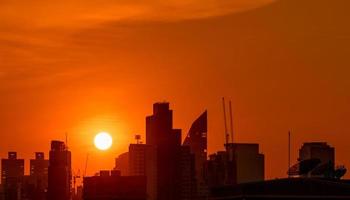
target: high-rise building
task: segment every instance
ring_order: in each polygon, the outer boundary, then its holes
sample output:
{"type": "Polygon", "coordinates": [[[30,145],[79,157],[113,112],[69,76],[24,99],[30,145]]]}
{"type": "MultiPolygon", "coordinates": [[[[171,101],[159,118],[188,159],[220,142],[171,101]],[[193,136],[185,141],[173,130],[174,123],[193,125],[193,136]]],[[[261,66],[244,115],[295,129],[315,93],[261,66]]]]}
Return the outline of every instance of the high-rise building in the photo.
{"type": "Polygon", "coordinates": [[[151,145],[141,144],[130,144],[129,149],[129,172],[130,176],[143,176],[147,177],[147,191],[148,197],[147,199],[151,200],[156,199],[156,195],[157,195],[155,186],[157,177],[156,174],[156,151],[155,147],[151,145]]]}
{"type": "Polygon", "coordinates": [[[5,196],[5,200],[17,200],[21,198],[22,182],[24,175],[24,159],[17,159],[17,153],[15,152],[9,152],[8,154],[8,158],[6,159],[2,159],[1,164],[1,172],[2,177],[1,178],[4,192],[5,196]]]}
{"type": "Polygon", "coordinates": [[[123,153],[118,156],[115,160],[115,168],[113,169],[118,170],[120,171],[122,176],[128,176],[129,174],[129,152],[125,152],[127,153],[123,153]]]}
{"type": "Polygon", "coordinates": [[[48,185],[48,160],[45,160],[43,152],[36,152],[35,155],[35,159],[31,159],[30,162],[30,175],[25,175],[22,182],[22,198],[28,200],[45,200],[46,198],[46,192],[48,185]]]}
{"type": "Polygon", "coordinates": [[[225,186],[230,186],[236,184],[236,166],[234,162],[227,152],[228,151],[218,151],[217,153],[209,155],[209,159],[206,163],[205,170],[205,180],[206,180],[209,187],[209,188],[213,188],[225,186]]]}
{"type": "Polygon", "coordinates": [[[302,147],[300,148],[299,153],[299,159],[297,160],[301,161],[311,159],[319,159],[321,162],[321,164],[325,164],[329,163],[333,166],[331,167],[334,168],[335,158],[335,149],[329,145],[325,142],[311,142],[309,143],[304,143],[302,147]]]}
{"type": "Polygon", "coordinates": [[[191,153],[190,147],[188,146],[181,146],[180,157],[179,165],[178,165],[180,172],[180,174],[178,178],[180,180],[179,193],[180,196],[179,199],[184,200],[198,199],[197,183],[195,169],[195,155],[191,153]]]}
{"type": "Polygon", "coordinates": [[[183,145],[191,147],[190,148],[190,150],[193,155],[194,153],[195,167],[195,177],[197,184],[196,189],[197,187],[197,194],[200,198],[201,197],[207,196],[208,191],[207,184],[204,178],[205,170],[204,172],[204,167],[207,160],[207,111],[206,111],[200,115],[193,123],[187,135],[183,144],[183,145]]]}
{"type": "Polygon", "coordinates": [[[236,172],[235,171],[236,179],[236,184],[244,183],[260,181],[263,181],[265,177],[265,159],[264,154],[259,153],[259,144],[239,143],[235,143],[231,144],[228,144],[227,149],[234,152],[234,160],[236,172]]]}
{"type": "Polygon", "coordinates": [[[252,182],[260,181],[264,181],[265,172],[264,174],[265,169],[264,164],[265,163],[263,154],[259,153],[259,144],[230,143],[226,144],[226,151],[219,151],[218,153],[211,155],[209,160],[207,163],[207,169],[206,176],[208,181],[208,185],[211,187],[231,186],[236,184],[252,182]]]}
{"type": "Polygon", "coordinates": [[[146,144],[155,147],[154,155],[156,158],[156,165],[154,166],[156,171],[156,176],[151,184],[156,192],[156,200],[178,200],[181,195],[179,190],[181,182],[179,178],[181,168],[179,165],[181,153],[181,129],[173,129],[173,112],[169,108],[169,103],[155,103],[153,106],[153,115],[146,117],[146,144]]]}
{"type": "Polygon", "coordinates": [[[106,171],[102,171],[99,176],[88,177],[84,177],[83,184],[84,185],[83,190],[83,199],[86,200],[147,200],[146,185],[146,176],[120,176],[120,172],[112,171],[113,172],[106,171]]]}
{"type": "Polygon", "coordinates": [[[31,159],[30,162],[30,175],[34,180],[36,189],[37,188],[43,189],[47,189],[48,183],[48,170],[49,160],[45,159],[44,153],[42,152],[36,152],[35,155],[35,159],[31,159]]]}
{"type": "Polygon", "coordinates": [[[53,200],[71,200],[71,194],[72,186],[71,181],[72,177],[71,170],[71,152],[67,148],[64,142],[58,141],[51,141],[51,147],[49,159],[48,174],[48,199],[53,200]]]}
{"type": "Polygon", "coordinates": [[[129,167],[130,175],[136,176],[139,175],[145,176],[146,174],[146,170],[147,152],[147,148],[148,146],[144,144],[130,144],[129,147],[129,167]]]}

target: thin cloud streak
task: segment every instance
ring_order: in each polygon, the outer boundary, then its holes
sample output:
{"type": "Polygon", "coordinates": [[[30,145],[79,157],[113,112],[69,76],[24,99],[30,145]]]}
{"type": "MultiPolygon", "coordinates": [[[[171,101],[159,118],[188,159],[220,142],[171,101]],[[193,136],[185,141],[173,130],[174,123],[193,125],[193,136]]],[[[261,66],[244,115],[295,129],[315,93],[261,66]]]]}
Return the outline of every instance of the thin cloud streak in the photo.
{"type": "Polygon", "coordinates": [[[22,27],[28,27],[33,28],[33,26],[45,27],[56,26],[85,26],[94,23],[99,23],[107,21],[124,20],[178,20],[199,18],[223,15],[230,13],[237,12],[258,7],[274,1],[275,0],[251,0],[247,1],[235,0],[170,0],[166,1],[154,0],[140,0],[136,1],[122,0],[117,1],[115,0],[76,0],[72,1],[64,0],[56,2],[41,0],[36,1],[21,2],[17,1],[3,1],[0,4],[0,14],[2,25],[19,25],[22,27]]]}

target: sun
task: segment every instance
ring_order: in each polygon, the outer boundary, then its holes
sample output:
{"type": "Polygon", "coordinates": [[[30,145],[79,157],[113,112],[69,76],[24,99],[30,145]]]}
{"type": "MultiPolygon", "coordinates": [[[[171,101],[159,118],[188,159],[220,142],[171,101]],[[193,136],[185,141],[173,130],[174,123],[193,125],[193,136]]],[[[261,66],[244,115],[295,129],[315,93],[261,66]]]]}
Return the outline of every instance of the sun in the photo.
{"type": "Polygon", "coordinates": [[[106,132],[101,132],[97,134],[94,139],[94,143],[96,148],[100,150],[107,150],[112,146],[113,140],[110,134],[106,132]]]}

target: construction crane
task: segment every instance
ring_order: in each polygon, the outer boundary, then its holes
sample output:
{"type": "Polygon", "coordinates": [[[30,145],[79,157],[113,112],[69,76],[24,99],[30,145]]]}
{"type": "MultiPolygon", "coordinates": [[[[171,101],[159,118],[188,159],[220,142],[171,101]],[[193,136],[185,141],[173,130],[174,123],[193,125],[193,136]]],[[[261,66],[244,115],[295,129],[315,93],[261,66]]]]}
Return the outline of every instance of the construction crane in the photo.
{"type": "Polygon", "coordinates": [[[88,165],[89,153],[88,153],[86,157],[85,167],[83,177],[86,177],[87,169],[88,165]]]}
{"type": "Polygon", "coordinates": [[[226,113],[225,98],[223,97],[222,99],[223,107],[224,123],[225,133],[224,131],[225,137],[225,147],[229,142],[229,134],[227,128],[227,124],[226,113]]]}
{"type": "Polygon", "coordinates": [[[226,112],[226,104],[224,96],[222,99],[223,103],[223,110],[224,120],[225,136],[225,144],[226,146],[229,142],[230,137],[231,135],[231,143],[234,143],[234,133],[233,120],[232,103],[230,99],[229,104],[229,109],[230,125],[230,131],[228,131],[227,123],[226,112]]]}

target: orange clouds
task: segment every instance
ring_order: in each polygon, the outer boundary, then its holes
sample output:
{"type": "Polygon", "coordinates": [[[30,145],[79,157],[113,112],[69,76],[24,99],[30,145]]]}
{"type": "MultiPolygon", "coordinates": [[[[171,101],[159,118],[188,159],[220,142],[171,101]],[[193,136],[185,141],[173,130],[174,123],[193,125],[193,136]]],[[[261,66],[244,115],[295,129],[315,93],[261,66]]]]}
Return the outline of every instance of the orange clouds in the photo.
{"type": "Polygon", "coordinates": [[[348,0],[282,0],[266,5],[267,1],[237,0],[159,1],[132,0],[90,0],[49,2],[40,0],[32,2],[0,1],[0,119],[2,155],[8,148],[28,153],[23,156],[31,156],[32,151],[48,149],[49,140],[64,137],[64,131],[70,132],[75,166],[85,163],[85,145],[78,142],[100,129],[119,133],[123,141],[114,153],[103,158],[112,164],[91,167],[90,174],[101,168],[112,167],[114,157],[127,148],[127,144],[132,141],[134,133],[144,134],[144,117],[151,112],[151,105],[156,101],[169,100],[174,110],[175,127],[184,129],[184,135],[191,123],[206,107],[209,111],[209,152],[223,148],[224,139],[220,98],[224,96],[231,97],[234,103],[235,125],[238,142],[259,142],[266,156],[268,177],[284,176],[286,171],[285,143],[288,130],[293,127],[293,158],[296,158],[297,149],[302,141],[327,140],[336,147],[339,162],[349,165],[347,136],[350,131],[347,120],[350,110],[348,105],[350,84],[348,77],[350,64],[348,57],[350,53],[349,27],[345,25],[350,19],[347,9],[350,5],[348,0]],[[18,136],[20,145],[10,142],[14,133],[18,136]],[[256,9],[249,9],[259,5],[265,5],[256,9]]]}
{"type": "Polygon", "coordinates": [[[36,26],[42,27],[53,26],[85,26],[91,23],[99,23],[107,21],[112,21],[124,19],[133,20],[143,20],[147,19],[154,20],[172,20],[198,18],[222,15],[254,8],[273,2],[273,0],[251,0],[247,1],[237,0],[169,0],[165,1],[157,0],[140,0],[136,1],[122,0],[75,0],[47,1],[43,0],[33,1],[12,1],[6,0],[1,2],[0,7],[0,15],[2,24],[10,24],[8,25],[18,24],[21,26],[32,28],[36,26]]]}

